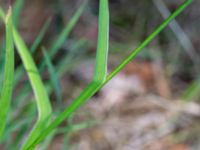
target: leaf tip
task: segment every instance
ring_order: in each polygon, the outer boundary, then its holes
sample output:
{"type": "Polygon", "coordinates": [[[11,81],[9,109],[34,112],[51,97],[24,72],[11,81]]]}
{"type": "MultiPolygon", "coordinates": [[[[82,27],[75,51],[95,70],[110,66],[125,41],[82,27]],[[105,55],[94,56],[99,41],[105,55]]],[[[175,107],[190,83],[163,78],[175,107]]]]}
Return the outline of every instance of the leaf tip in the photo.
{"type": "Polygon", "coordinates": [[[12,6],[10,4],[6,18],[6,24],[8,22],[12,14],[12,6]]]}

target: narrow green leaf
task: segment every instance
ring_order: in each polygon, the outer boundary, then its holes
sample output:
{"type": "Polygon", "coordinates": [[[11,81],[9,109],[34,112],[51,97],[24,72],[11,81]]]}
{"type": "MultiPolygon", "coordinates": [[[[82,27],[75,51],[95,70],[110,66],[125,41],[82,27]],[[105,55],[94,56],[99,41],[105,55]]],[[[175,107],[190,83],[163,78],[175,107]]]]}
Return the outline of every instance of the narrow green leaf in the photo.
{"type": "Polygon", "coordinates": [[[4,76],[4,80],[3,87],[1,92],[0,101],[0,139],[3,135],[6,124],[11,100],[12,96],[13,87],[14,73],[14,48],[13,43],[12,18],[12,10],[10,6],[6,19],[6,51],[5,60],[5,64],[4,71],[5,69],[4,76]]]}
{"type": "Polygon", "coordinates": [[[67,118],[82,105],[90,98],[99,90],[109,81],[120,71],[122,70],[124,66],[130,62],[138,53],[154,39],[170,22],[171,21],[183,11],[192,1],[193,0],[188,0],[183,3],[183,4],[179,6],[179,8],[164,21],[163,22],[161,25],[156,28],[154,32],[147,37],[133,52],[113,71],[109,74],[105,81],[101,84],[97,84],[97,83],[92,81],[77,98],[72,102],[70,106],[65,109],[65,111],[60,114],[37,138],[29,147],[30,149],[33,148],[39,143],[58,126],[61,122],[67,118]]]}
{"type": "Polygon", "coordinates": [[[49,118],[51,114],[51,107],[48,95],[44,85],[42,81],[37,68],[25,43],[21,37],[16,29],[17,28],[13,28],[14,41],[17,48],[19,54],[23,62],[23,64],[28,74],[31,85],[33,89],[36,100],[38,111],[38,119],[25,143],[22,148],[23,150],[26,149],[29,144],[33,142],[36,137],[41,133],[48,123],[49,122],[49,118]]]}
{"type": "MultiPolygon", "coordinates": [[[[32,52],[30,53],[34,53],[38,47],[42,40],[50,24],[51,19],[48,19],[45,23],[40,32],[39,33],[39,34],[35,40],[32,46],[31,47],[30,51],[32,52]]],[[[20,66],[16,69],[15,78],[15,86],[17,85],[22,76],[24,72],[23,68],[24,67],[20,66]]]]}
{"type": "MultiPolygon", "coordinates": [[[[44,37],[45,33],[46,33],[51,21],[50,17],[45,23],[39,33],[32,46],[31,47],[30,51],[32,52],[30,53],[34,53],[38,47],[44,37]]],[[[20,80],[24,73],[24,69],[23,66],[19,66],[19,68],[18,66],[15,72],[15,79],[14,86],[15,88],[18,84],[20,80]]],[[[20,90],[19,94],[15,100],[15,102],[18,102],[19,98],[21,101],[23,98],[20,98],[23,96],[24,98],[24,93],[25,94],[28,94],[28,91],[27,93],[23,92],[25,89],[29,89],[26,87],[30,87],[29,86],[25,86],[20,90]]]]}
{"type": "MultiPolygon", "coordinates": [[[[55,55],[65,42],[69,35],[72,30],[78,21],[86,5],[85,1],[76,12],[70,20],[66,25],[62,32],[60,34],[56,39],[51,46],[49,50],[49,57],[52,59],[54,55],[55,55]]],[[[44,67],[45,63],[43,62],[42,61],[40,68],[43,69],[44,69],[44,67]]]]}
{"type": "Polygon", "coordinates": [[[18,26],[20,20],[20,16],[22,9],[24,5],[24,0],[16,0],[13,7],[13,22],[16,27],[18,26]]]}
{"type": "Polygon", "coordinates": [[[94,77],[94,81],[98,82],[102,82],[105,81],[107,72],[107,61],[108,57],[109,39],[109,15],[108,0],[100,0],[99,20],[99,24],[98,39],[97,47],[96,62],[94,77]]]}
{"type": "Polygon", "coordinates": [[[49,98],[45,88],[42,81],[39,73],[37,68],[29,51],[23,40],[16,29],[14,27],[13,31],[14,35],[14,41],[17,48],[19,54],[23,62],[23,64],[29,77],[31,84],[32,88],[33,88],[37,103],[39,112],[39,116],[41,119],[44,115],[45,119],[50,114],[51,110],[51,106],[49,102],[49,98]]]}
{"type": "Polygon", "coordinates": [[[50,76],[50,80],[52,84],[53,89],[54,88],[56,95],[57,101],[58,99],[59,104],[58,106],[62,105],[61,104],[62,97],[61,94],[61,88],[60,83],[58,79],[58,77],[54,68],[53,64],[52,64],[49,56],[45,48],[43,46],[42,50],[46,64],[47,64],[47,66],[50,76]]]}

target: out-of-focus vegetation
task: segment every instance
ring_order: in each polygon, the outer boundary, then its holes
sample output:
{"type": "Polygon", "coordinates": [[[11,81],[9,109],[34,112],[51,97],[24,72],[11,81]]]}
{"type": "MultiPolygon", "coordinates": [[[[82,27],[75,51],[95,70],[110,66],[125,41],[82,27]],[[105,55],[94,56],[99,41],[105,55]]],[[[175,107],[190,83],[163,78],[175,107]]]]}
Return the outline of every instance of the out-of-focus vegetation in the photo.
{"type": "MultiPolygon", "coordinates": [[[[147,149],[157,150],[165,149],[180,150],[199,149],[198,139],[200,107],[198,101],[200,95],[199,72],[199,32],[198,28],[199,22],[199,1],[194,1],[189,7],[160,34],[151,44],[112,81],[92,98],[93,100],[68,119],[41,144],[41,149],[81,149],[88,150],[98,149],[102,150],[107,149],[132,149],[138,150],[147,149]]],[[[31,53],[42,77],[42,81],[50,96],[53,112],[55,117],[66,108],[92,78],[98,29],[98,13],[99,1],[95,0],[88,1],[85,6],[82,0],[60,0],[56,1],[38,0],[27,1],[17,0],[13,2],[13,21],[25,41],[15,48],[22,49],[31,53]],[[28,48],[24,44],[26,43],[28,48]]],[[[126,0],[110,0],[110,37],[109,71],[116,67],[121,61],[130,54],[132,49],[136,47],[172,12],[179,6],[182,0],[151,0],[138,0],[134,1],[126,0]]],[[[35,99],[39,102],[33,95],[26,72],[30,75],[36,72],[35,68],[23,67],[20,57],[16,52],[15,59],[14,93],[5,132],[0,149],[17,149],[27,138],[25,134],[29,133],[37,119],[37,110],[35,99]]],[[[5,38],[4,23],[0,23],[0,31],[1,46],[0,53],[0,87],[4,81],[3,73],[4,69],[5,38]]],[[[7,8],[7,1],[1,1],[0,5],[5,11],[7,8]]],[[[42,91],[35,85],[34,95],[42,91]]],[[[16,32],[13,37],[20,43],[20,38],[16,32]]],[[[37,132],[42,132],[43,127],[38,123],[39,131],[36,127],[37,132]]],[[[48,99],[43,91],[40,99],[48,99]]],[[[28,55],[24,56],[22,61],[30,60],[28,55]]],[[[42,121],[48,124],[48,120],[42,121]]]]}

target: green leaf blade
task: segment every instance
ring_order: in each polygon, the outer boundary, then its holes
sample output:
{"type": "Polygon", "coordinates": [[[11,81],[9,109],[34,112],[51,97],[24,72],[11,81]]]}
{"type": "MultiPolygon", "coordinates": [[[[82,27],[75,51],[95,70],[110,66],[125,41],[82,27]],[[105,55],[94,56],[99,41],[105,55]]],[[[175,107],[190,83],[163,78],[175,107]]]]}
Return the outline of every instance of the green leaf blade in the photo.
{"type": "Polygon", "coordinates": [[[25,150],[35,139],[46,127],[49,122],[52,110],[48,95],[44,85],[40,76],[37,68],[29,51],[25,43],[16,29],[17,28],[13,28],[14,41],[16,45],[18,52],[23,62],[23,64],[29,77],[30,82],[33,89],[36,100],[37,107],[38,111],[38,118],[36,123],[34,126],[34,127],[26,140],[23,146],[22,145],[22,150],[25,150]]]}
{"type": "Polygon", "coordinates": [[[13,87],[14,75],[14,46],[13,42],[12,19],[12,11],[10,7],[7,17],[6,15],[6,49],[5,64],[4,71],[5,69],[4,76],[4,80],[3,87],[1,92],[0,103],[0,138],[2,137],[6,125],[8,112],[9,112],[10,104],[12,96],[13,87]]]}
{"type": "Polygon", "coordinates": [[[14,31],[14,39],[17,49],[22,60],[25,68],[28,74],[32,87],[34,91],[34,94],[36,98],[38,106],[39,111],[39,115],[40,117],[44,116],[48,116],[49,115],[51,111],[51,107],[49,103],[49,100],[48,95],[42,81],[37,68],[35,64],[31,55],[30,54],[28,49],[23,40],[20,36],[16,29],[14,27],[13,33],[14,31]]]}
{"type": "Polygon", "coordinates": [[[99,24],[98,39],[97,48],[96,61],[94,77],[94,81],[99,82],[103,83],[101,82],[105,81],[107,73],[107,61],[108,57],[109,39],[109,13],[108,0],[100,0],[99,18],[99,24]]]}
{"type": "Polygon", "coordinates": [[[22,9],[24,5],[24,0],[16,0],[13,7],[13,22],[16,27],[17,27],[20,21],[20,16],[22,9]]]}

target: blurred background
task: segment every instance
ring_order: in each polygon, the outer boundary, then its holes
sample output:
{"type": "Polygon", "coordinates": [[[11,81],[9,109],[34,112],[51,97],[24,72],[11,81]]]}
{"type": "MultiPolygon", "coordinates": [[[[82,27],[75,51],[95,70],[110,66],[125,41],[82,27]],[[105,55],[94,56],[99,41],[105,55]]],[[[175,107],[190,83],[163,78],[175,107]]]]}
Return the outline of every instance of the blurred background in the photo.
{"type": "MultiPolygon", "coordinates": [[[[39,149],[58,150],[147,150],[196,150],[200,149],[200,106],[199,102],[200,94],[200,32],[199,28],[200,22],[200,0],[194,0],[194,2],[178,17],[130,63],[112,80],[100,91],[84,106],[79,109],[73,116],[62,124],[55,135],[48,139],[39,149]]],[[[84,88],[88,84],[92,77],[95,58],[97,36],[98,32],[98,0],[89,0],[77,21],[66,37],[62,46],[58,48],[58,52],[51,59],[53,65],[59,82],[57,90],[52,89],[51,76],[46,66],[45,71],[41,72],[44,81],[49,91],[51,102],[54,112],[58,113],[66,108],[69,104],[84,88]]],[[[125,58],[172,12],[185,0],[109,0],[110,8],[110,39],[109,62],[109,72],[113,69],[125,58]]],[[[39,65],[44,59],[41,49],[44,45],[48,51],[52,44],[59,36],[72,17],[83,4],[84,0],[37,0],[25,1],[21,0],[17,5],[15,1],[12,2],[18,9],[15,22],[28,47],[32,47],[35,40],[42,29],[46,26],[42,39],[36,48],[33,54],[36,63],[39,65]]],[[[36,118],[37,112],[31,88],[24,69],[19,81],[15,86],[15,90],[5,139],[0,146],[0,150],[15,149],[20,145],[31,128],[36,118]]],[[[3,64],[3,54],[5,36],[3,23],[1,21],[0,26],[0,38],[1,42],[0,63],[3,64]]],[[[16,52],[16,71],[22,64],[19,56],[16,52]]],[[[6,10],[7,6],[6,0],[0,0],[0,6],[6,10]]],[[[0,82],[2,86],[2,72],[0,78],[0,82]]],[[[0,65],[0,72],[4,69],[0,65]]]]}

